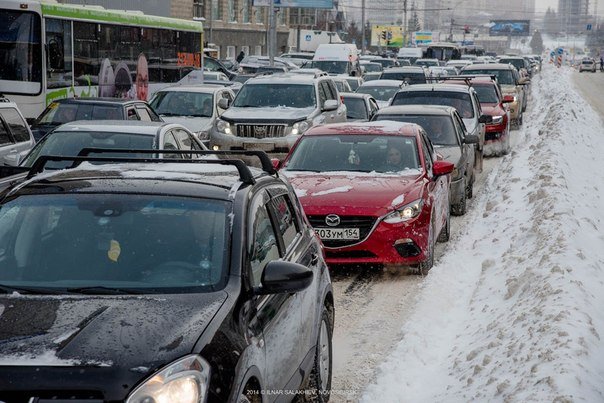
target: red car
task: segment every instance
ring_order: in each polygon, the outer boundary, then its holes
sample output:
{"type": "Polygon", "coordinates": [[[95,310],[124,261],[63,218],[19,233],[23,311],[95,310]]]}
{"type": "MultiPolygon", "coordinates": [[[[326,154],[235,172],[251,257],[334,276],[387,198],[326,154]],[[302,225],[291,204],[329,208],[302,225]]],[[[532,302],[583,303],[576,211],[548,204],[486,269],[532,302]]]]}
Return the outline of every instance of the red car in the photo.
{"type": "Polygon", "coordinates": [[[505,104],[515,101],[512,95],[503,96],[500,88],[495,79],[488,76],[475,76],[465,75],[463,76],[453,77],[453,81],[447,81],[447,83],[457,83],[470,85],[476,92],[484,115],[491,116],[492,121],[485,126],[485,135],[484,156],[501,156],[509,153],[510,149],[510,122],[511,122],[509,109],[505,104]]]}
{"type": "Polygon", "coordinates": [[[395,266],[415,266],[422,275],[432,267],[435,241],[448,241],[450,228],[449,193],[450,175],[455,165],[438,158],[424,130],[418,124],[387,121],[336,124],[315,127],[304,133],[281,165],[281,172],[290,179],[302,204],[307,217],[323,242],[328,264],[369,264],[395,266]]]}

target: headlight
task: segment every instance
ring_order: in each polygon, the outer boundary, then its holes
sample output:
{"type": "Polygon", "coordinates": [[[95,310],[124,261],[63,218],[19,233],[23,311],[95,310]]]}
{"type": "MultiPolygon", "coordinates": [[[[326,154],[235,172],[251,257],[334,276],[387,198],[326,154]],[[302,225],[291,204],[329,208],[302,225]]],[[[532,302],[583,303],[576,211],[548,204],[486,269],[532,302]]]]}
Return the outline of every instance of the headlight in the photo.
{"type": "Polygon", "coordinates": [[[420,214],[423,206],[423,199],[419,199],[402,207],[387,215],[383,220],[385,222],[391,224],[395,224],[407,221],[416,217],[420,214]]]}
{"type": "Polygon", "coordinates": [[[304,133],[309,127],[309,125],[307,121],[303,121],[301,122],[297,122],[293,124],[291,134],[296,135],[304,133]]]}
{"type": "Polygon", "coordinates": [[[222,133],[227,134],[232,134],[231,128],[229,123],[223,120],[218,120],[216,126],[217,130],[222,133]]]}
{"type": "Polygon", "coordinates": [[[169,403],[173,402],[188,403],[195,403],[204,402],[207,396],[210,368],[208,363],[200,357],[196,355],[190,355],[174,362],[147,380],[132,393],[125,403],[169,403]]]}
{"type": "Polygon", "coordinates": [[[501,124],[503,121],[503,116],[492,116],[492,123],[490,124],[496,125],[501,124]]]}

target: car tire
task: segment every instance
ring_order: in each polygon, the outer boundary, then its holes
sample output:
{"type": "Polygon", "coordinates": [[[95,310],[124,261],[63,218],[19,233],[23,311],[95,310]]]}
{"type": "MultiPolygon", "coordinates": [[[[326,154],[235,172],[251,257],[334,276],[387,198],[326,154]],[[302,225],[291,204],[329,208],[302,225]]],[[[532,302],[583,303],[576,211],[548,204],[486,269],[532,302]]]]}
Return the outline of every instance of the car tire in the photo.
{"type": "Polygon", "coordinates": [[[437,239],[437,242],[442,243],[449,241],[450,237],[450,209],[445,220],[445,225],[441,230],[441,231],[437,239]]]}
{"type": "Polygon", "coordinates": [[[466,179],[464,176],[464,186],[462,187],[464,190],[462,193],[462,197],[459,203],[453,204],[451,206],[451,212],[453,215],[460,216],[465,214],[467,209],[467,198],[466,183],[466,179]]]}
{"type": "Polygon", "coordinates": [[[307,391],[304,395],[304,401],[308,402],[325,403],[329,401],[331,388],[332,374],[333,351],[332,342],[333,331],[330,313],[326,307],[323,307],[318,335],[314,361],[309,381],[309,387],[307,391]]]}
{"type": "Polygon", "coordinates": [[[423,276],[427,275],[430,270],[433,266],[434,262],[434,253],[435,245],[433,233],[433,229],[431,226],[428,242],[428,246],[427,257],[424,261],[419,263],[418,267],[417,274],[421,274],[423,276]]]}

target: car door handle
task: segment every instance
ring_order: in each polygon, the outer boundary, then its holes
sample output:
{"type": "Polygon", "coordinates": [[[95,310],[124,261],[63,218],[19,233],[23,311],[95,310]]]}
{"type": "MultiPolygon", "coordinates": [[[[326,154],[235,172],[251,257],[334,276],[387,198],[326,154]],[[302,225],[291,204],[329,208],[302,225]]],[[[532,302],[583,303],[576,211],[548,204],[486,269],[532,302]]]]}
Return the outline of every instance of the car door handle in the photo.
{"type": "Polygon", "coordinates": [[[319,255],[316,253],[312,253],[310,262],[313,266],[317,264],[319,260],[319,255]]]}
{"type": "Polygon", "coordinates": [[[10,154],[14,154],[18,153],[18,150],[17,149],[13,149],[9,151],[10,154]]]}

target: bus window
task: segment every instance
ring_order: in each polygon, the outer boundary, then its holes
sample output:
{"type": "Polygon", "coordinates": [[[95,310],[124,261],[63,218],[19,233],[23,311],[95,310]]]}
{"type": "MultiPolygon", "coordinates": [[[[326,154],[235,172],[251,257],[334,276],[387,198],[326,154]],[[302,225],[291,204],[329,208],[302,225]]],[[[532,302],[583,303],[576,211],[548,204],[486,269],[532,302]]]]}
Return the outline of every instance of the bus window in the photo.
{"type": "Polygon", "coordinates": [[[57,88],[70,87],[72,84],[72,62],[71,39],[71,22],[50,18],[45,21],[46,25],[47,75],[47,88],[57,88]]]}

